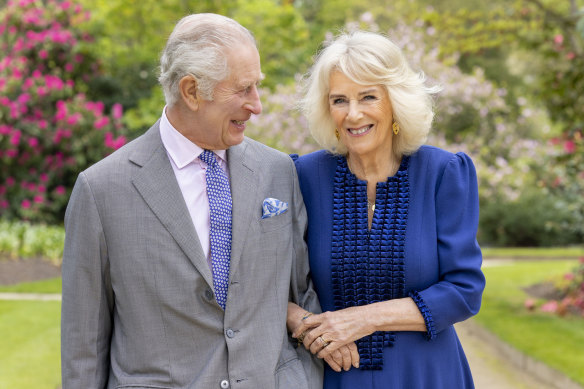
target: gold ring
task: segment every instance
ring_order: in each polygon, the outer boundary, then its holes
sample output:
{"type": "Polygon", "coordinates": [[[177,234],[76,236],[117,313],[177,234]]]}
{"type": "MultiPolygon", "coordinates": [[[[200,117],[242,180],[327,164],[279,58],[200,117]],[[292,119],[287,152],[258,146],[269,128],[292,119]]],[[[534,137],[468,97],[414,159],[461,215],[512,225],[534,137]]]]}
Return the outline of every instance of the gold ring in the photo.
{"type": "Polygon", "coordinates": [[[329,344],[330,343],[325,340],[324,339],[322,336],[319,336],[319,338],[323,345],[323,348],[327,347],[329,344]]]}
{"type": "Polygon", "coordinates": [[[304,331],[304,332],[300,334],[297,338],[297,339],[299,343],[303,343],[305,336],[307,332],[308,331],[304,331]]]}

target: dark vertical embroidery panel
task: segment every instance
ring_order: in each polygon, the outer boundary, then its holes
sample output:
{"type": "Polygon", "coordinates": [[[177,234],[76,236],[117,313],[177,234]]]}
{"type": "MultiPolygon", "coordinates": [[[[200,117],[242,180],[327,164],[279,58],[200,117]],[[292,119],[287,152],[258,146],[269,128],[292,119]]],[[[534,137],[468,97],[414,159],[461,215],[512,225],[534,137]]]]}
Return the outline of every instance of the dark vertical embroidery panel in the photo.
{"type": "MultiPolygon", "coordinates": [[[[392,299],[405,297],[404,249],[409,197],[408,163],[410,158],[405,155],[396,175],[377,185],[375,211],[370,232],[368,228],[367,211],[367,191],[366,182],[359,180],[349,171],[345,157],[338,157],[337,166],[334,179],[333,205],[332,261],[331,266],[334,302],[336,310],[354,306],[359,306],[392,299]]],[[[383,365],[383,347],[391,346],[396,336],[390,332],[377,332],[357,341],[360,357],[360,365],[362,369],[380,370],[383,365]]]]}

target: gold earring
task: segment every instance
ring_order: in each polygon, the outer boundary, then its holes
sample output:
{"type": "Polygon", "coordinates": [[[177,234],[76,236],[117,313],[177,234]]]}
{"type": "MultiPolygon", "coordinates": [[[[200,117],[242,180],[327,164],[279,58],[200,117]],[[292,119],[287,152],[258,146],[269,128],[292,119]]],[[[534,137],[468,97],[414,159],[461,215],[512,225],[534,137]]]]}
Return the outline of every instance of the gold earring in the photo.
{"type": "Polygon", "coordinates": [[[339,132],[337,128],[335,128],[335,135],[337,140],[340,140],[340,136],[339,132]]]}
{"type": "Polygon", "coordinates": [[[400,130],[399,124],[398,123],[394,121],[392,125],[392,129],[394,134],[397,135],[398,135],[398,134],[400,130]]]}

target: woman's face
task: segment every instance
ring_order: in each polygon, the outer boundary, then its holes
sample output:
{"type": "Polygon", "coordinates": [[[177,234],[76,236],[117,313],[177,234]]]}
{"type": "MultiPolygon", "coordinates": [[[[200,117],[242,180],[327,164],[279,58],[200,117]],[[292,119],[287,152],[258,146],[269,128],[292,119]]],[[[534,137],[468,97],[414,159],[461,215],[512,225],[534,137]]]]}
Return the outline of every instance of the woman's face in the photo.
{"type": "Polygon", "coordinates": [[[363,156],[373,153],[388,153],[392,146],[392,107],[386,89],[379,85],[363,85],[355,83],[340,71],[334,71],[330,77],[329,108],[332,117],[340,136],[340,140],[347,148],[350,155],[363,156]]]}

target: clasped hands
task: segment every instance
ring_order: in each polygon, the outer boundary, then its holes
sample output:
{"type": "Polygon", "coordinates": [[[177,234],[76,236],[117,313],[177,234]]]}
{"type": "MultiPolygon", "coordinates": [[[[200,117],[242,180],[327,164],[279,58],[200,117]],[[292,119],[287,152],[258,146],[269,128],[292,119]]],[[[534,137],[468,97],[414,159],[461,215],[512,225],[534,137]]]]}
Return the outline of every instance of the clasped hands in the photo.
{"type": "MultiPolygon", "coordinates": [[[[355,341],[369,334],[364,324],[363,317],[359,317],[358,306],[333,312],[327,312],[320,314],[314,314],[301,310],[301,318],[295,322],[292,334],[304,347],[319,358],[324,359],[332,369],[338,372],[342,370],[346,371],[353,367],[359,368],[359,355],[355,341]]],[[[289,328],[293,326],[290,322],[289,328]]]]}

